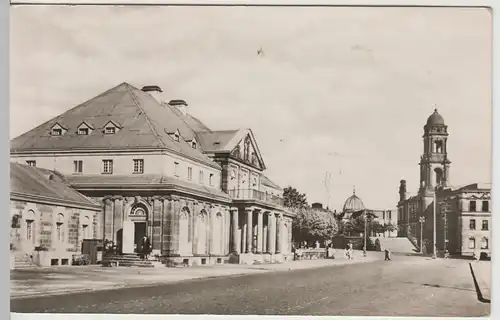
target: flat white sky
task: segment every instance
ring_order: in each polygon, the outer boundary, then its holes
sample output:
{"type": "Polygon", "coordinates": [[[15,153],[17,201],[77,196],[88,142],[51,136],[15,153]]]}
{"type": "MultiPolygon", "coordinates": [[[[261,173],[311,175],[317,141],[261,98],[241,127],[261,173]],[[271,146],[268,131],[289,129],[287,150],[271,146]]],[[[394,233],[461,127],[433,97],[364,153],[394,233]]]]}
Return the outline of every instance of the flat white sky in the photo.
{"type": "Polygon", "coordinates": [[[215,131],[249,126],[254,132],[268,169],[266,174],[282,186],[292,185],[307,194],[309,202],[327,202],[324,181],[326,171],[332,173],[330,208],[340,209],[356,184],[356,194],[371,208],[395,208],[398,198],[399,179],[406,179],[409,191],[416,191],[419,183],[419,158],[422,151],[422,128],[435,105],[444,117],[450,133],[448,146],[452,184],[460,184],[491,181],[491,14],[485,9],[447,8],[316,8],[252,7],[65,7],[24,6],[11,8],[11,138],[124,81],[139,87],[148,84],[156,84],[162,87],[166,99],[185,99],[189,104],[189,111],[215,131]],[[265,56],[256,54],[261,46],[265,56]]]}

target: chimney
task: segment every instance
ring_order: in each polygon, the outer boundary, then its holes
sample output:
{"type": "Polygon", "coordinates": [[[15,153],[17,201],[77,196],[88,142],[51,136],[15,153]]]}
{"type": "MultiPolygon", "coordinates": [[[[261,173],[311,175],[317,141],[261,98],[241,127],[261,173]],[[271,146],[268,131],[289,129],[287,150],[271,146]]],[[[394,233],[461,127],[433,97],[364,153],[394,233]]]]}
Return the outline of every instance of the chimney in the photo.
{"type": "Polygon", "coordinates": [[[159,86],[155,85],[147,85],[142,88],[142,91],[145,92],[149,93],[151,96],[161,104],[163,102],[161,96],[162,90],[159,86]]]}
{"type": "Polygon", "coordinates": [[[175,107],[185,116],[187,113],[187,108],[188,104],[183,100],[172,100],[167,103],[171,106],[175,107]]]}
{"type": "Polygon", "coordinates": [[[406,180],[401,180],[400,183],[399,193],[400,197],[400,202],[405,201],[407,197],[406,180]]]}

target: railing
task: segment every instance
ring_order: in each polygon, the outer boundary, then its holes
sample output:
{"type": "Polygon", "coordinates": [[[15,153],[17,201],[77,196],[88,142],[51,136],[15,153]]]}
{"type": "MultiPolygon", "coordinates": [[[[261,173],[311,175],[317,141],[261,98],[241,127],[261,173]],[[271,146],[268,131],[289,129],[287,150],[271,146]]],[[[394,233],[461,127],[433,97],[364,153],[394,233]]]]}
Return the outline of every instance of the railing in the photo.
{"type": "Polygon", "coordinates": [[[278,196],[265,192],[253,189],[232,189],[234,190],[229,190],[229,194],[232,199],[239,200],[258,200],[274,204],[284,206],[284,199],[278,196]]]}

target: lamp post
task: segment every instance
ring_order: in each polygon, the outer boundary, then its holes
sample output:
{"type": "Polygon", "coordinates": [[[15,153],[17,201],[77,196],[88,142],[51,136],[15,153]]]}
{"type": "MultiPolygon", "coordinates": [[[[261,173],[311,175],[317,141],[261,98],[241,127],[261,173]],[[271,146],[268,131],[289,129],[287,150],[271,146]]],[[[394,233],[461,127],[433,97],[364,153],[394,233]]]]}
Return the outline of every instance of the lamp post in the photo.
{"type": "Polygon", "coordinates": [[[423,225],[425,222],[425,218],[426,217],[422,216],[420,218],[419,216],[420,228],[420,253],[423,254],[423,225]]]}
{"type": "Polygon", "coordinates": [[[437,252],[436,254],[437,249],[436,242],[436,222],[437,212],[436,214],[437,208],[437,193],[439,185],[434,188],[433,203],[433,254],[432,258],[435,259],[437,258],[437,252]]]}

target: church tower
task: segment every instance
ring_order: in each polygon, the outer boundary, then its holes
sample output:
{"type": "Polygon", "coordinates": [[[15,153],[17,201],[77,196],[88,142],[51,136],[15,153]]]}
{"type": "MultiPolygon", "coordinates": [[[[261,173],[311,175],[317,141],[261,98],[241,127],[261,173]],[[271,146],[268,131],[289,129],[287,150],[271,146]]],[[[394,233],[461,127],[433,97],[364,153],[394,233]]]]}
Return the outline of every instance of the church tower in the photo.
{"type": "Polygon", "coordinates": [[[441,186],[445,187],[449,185],[449,174],[451,161],[448,159],[447,150],[447,145],[448,131],[443,118],[438,112],[436,108],[433,113],[430,115],[424,128],[423,141],[423,153],[420,160],[420,193],[433,193],[435,186],[441,186]]]}

